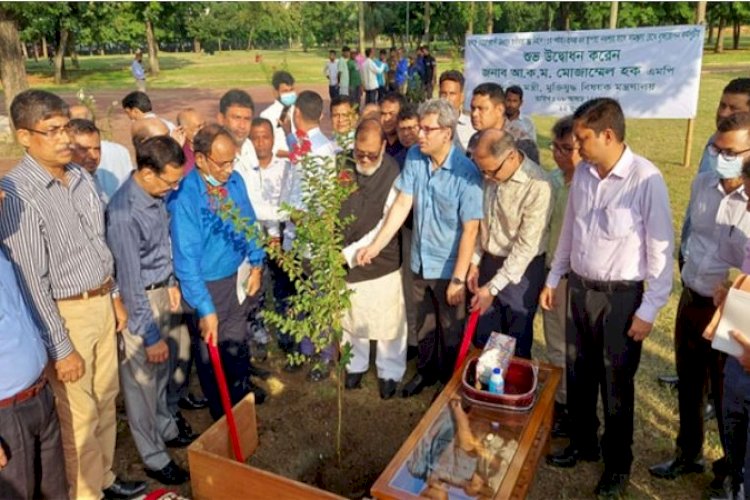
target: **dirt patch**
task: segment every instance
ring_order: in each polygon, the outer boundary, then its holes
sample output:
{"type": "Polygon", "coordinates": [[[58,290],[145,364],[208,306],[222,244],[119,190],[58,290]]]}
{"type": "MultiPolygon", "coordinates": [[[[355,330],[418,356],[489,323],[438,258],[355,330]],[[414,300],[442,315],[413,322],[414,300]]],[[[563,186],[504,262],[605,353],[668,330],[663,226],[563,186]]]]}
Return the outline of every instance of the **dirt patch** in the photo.
{"type": "Polygon", "coordinates": [[[318,385],[305,381],[306,370],[291,374],[281,371],[269,385],[273,387],[280,383],[285,387],[265,404],[257,408],[259,439],[258,451],[247,461],[252,465],[351,498],[360,498],[368,494],[372,485],[391,460],[426,411],[435,393],[434,388],[412,398],[404,399],[397,396],[387,401],[382,400],[379,395],[374,369],[363,379],[362,389],[346,390],[343,395],[343,429],[341,464],[337,460],[335,446],[337,418],[336,390],[333,380],[318,385]]]}

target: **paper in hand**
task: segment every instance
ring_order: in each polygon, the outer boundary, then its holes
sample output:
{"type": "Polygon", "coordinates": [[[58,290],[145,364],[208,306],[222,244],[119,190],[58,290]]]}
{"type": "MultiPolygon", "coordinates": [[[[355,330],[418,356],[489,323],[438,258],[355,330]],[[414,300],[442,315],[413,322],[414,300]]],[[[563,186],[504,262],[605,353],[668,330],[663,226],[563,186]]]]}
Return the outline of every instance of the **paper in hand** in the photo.
{"type": "Polygon", "coordinates": [[[728,333],[733,329],[744,333],[750,336],[750,317],[747,313],[750,308],[750,293],[732,287],[728,292],[724,305],[723,311],[715,334],[712,343],[712,348],[726,353],[733,356],[738,357],[743,354],[743,347],[728,333]]]}
{"type": "Polygon", "coordinates": [[[252,267],[248,261],[244,260],[240,266],[237,271],[237,275],[236,290],[237,298],[240,305],[243,304],[247,297],[247,286],[252,267]]]}

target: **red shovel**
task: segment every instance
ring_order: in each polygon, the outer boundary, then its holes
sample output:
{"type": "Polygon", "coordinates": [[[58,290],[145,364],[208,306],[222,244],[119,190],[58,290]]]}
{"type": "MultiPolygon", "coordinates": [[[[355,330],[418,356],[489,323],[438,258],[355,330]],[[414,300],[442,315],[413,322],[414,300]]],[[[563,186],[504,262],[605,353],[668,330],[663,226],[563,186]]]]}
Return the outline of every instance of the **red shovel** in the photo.
{"type": "Polygon", "coordinates": [[[454,373],[459,371],[468,353],[476,328],[480,314],[478,309],[471,313],[466,324],[461,345],[454,369],[454,373]]]}
{"type": "Polygon", "coordinates": [[[210,356],[219,389],[222,405],[227,421],[230,439],[236,460],[240,462],[244,462],[238,434],[234,418],[232,406],[230,401],[229,394],[219,353],[217,346],[208,343],[210,356]]]}

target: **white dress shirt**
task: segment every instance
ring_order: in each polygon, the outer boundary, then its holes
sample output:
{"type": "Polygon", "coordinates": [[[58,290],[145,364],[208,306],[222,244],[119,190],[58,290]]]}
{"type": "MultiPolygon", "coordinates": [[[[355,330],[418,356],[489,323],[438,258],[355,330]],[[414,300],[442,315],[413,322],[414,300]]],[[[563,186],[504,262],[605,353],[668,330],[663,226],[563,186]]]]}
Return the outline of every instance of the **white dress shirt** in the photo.
{"type": "Polygon", "coordinates": [[[107,199],[111,198],[123,183],[127,180],[134,169],[129,152],[124,146],[110,141],[101,140],[101,157],[99,165],[94,175],[95,181],[100,189],[105,194],[107,199]]]}
{"type": "MultiPolygon", "coordinates": [[[[273,152],[275,156],[280,151],[287,151],[286,135],[283,129],[278,124],[284,105],[277,99],[262,112],[260,113],[260,117],[268,120],[271,122],[274,132],[274,141],[273,152]]],[[[291,106],[288,111],[287,116],[292,117],[294,110],[294,106],[291,106]]],[[[291,124],[292,133],[296,133],[296,128],[292,119],[291,124]]]]}
{"type": "Polygon", "coordinates": [[[621,157],[606,177],[600,178],[594,165],[583,160],[576,170],[571,186],[560,238],[547,282],[549,287],[557,287],[562,276],[571,271],[586,279],[604,281],[646,281],[647,286],[636,315],[643,320],[652,324],[658,312],[667,302],[672,287],[674,234],[667,188],[660,171],[648,160],[635,154],[627,146],[621,157]]]}
{"type": "Polygon", "coordinates": [[[717,174],[711,171],[697,175],[692,185],[689,205],[690,209],[691,230],[686,243],[688,250],[682,272],[682,278],[686,286],[705,297],[711,297],[716,286],[727,279],[729,267],[740,268],[744,257],[744,248],[750,234],[750,216],[747,212],[748,199],[742,186],[729,193],[725,192],[717,174]]]}
{"type": "Polygon", "coordinates": [[[519,117],[513,120],[507,120],[510,128],[518,127],[523,130],[528,137],[535,143],[537,143],[537,134],[534,123],[529,117],[519,114],[519,117]]]}
{"type": "Polygon", "coordinates": [[[469,142],[475,131],[471,123],[470,116],[462,111],[461,112],[458,117],[456,129],[456,138],[462,149],[464,152],[468,147],[469,142]]]}

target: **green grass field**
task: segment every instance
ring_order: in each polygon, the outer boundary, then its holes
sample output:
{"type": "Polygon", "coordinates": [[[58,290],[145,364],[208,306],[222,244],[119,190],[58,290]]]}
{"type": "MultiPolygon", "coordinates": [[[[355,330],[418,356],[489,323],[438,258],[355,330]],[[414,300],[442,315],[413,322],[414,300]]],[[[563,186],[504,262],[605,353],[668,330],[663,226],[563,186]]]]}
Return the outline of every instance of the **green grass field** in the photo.
{"type": "MultiPolygon", "coordinates": [[[[647,474],[647,467],[671,456],[678,423],[676,395],[655,382],[656,375],[674,371],[672,331],[680,286],[675,264],[674,291],[667,307],[661,312],[653,333],[645,342],[641,365],[637,378],[635,457],[630,494],[632,498],[689,499],[701,497],[701,492],[710,479],[709,474],[694,475],[671,482],[654,480],[647,474]]],[[[701,82],[699,112],[696,122],[691,167],[682,167],[683,148],[687,124],[686,120],[632,120],[628,121],[627,142],[634,151],[648,158],[661,168],[669,188],[675,232],[679,234],[689,195],[689,187],[706,140],[713,130],[715,109],[723,87],[730,79],[747,73],[750,51],[746,48],[740,51],[727,51],[724,55],[705,54],[704,69],[719,68],[721,72],[704,72],[701,82]]],[[[162,74],[149,82],[151,88],[226,88],[232,86],[250,87],[267,84],[274,69],[288,67],[301,83],[325,83],[322,68],[327,53],[323,50],[306,53],[300,51],[243,51],[218,53],[214,55],[161,54],[162,74]],[[255,54],[263,54],[263,64],[255,62],[255,54]]],[[[52,69],[45,61],[28,64],[31,86],[52,90],[76,90],[82,87],[88,92],[99,89],[128,89],[133,86],[129,71],[130,56],[80,57],[80,70],[71,69],[69,81],[61,86],[52,85],[52,69]]],[[[532,498],[589,498],[600,472],[599,466],[587,464],[571,471],[554,470],[544,466],[532,491],[532,498]]],[[[545,117],[535,117],[543,165],[550,166],[552,161],[548,146],[550,141],[549,132],[554,119],[545,117]]],[[[709,425],[705,453],[708,459],[717,459],[720,454],[715,422],[709,425]]],[[[538,320],[536,356],[543,357],[543,334],[538,320]]],[[[459,65],[460,61],[441,58],[439,70],[459,65]]]]}

